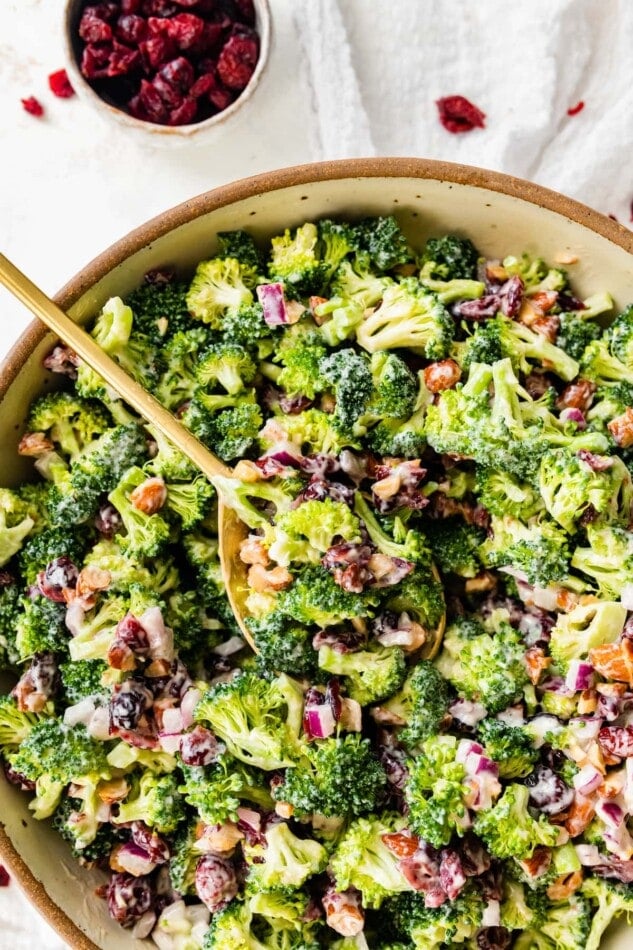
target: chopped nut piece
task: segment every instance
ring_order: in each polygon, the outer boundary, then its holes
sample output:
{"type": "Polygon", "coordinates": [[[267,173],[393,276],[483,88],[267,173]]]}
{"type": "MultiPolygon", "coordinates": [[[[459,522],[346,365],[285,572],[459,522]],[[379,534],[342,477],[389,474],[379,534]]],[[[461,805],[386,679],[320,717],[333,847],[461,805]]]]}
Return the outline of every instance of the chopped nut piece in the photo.
{"type": "Polygon", "coordinates": [[[112,581],[112,576],[110,572],[99,568],[93,565],[89,565],[81,570],[78,576],[75,589],[77,596],[82,597],[99,591],[108,590],[112,581]]]}
{"type": "Polygon", "coordinates": [[[529,678],[532,684],[536,685],[539,681],[541,674],[552,662],[551,657],[545,655],[544,651],[540,647],[532,646],[526,652],[525,657],[525,661],[529,678]]]}
{"type": "Polygon", "coordinates": [[[611,420],[607,425],[607,427],[617,444],[623,448],[630,448],[633,444],[633,408],[628,406],[623,414],[611,420]]]}
{"type": "Polygon", "coordinates": [[[165,504],[167,497],[167,489],[164,480],[159,477],[153,477],[146,480],[135,488],[130,495],[130,501],[134,507],[148,515],[158,512],[165,504]]]}
{"type": "Polygon", "coordinates": [[[107,781],[100,782],[97,788],[97,794],[100,800],[107,804],[111,804],[115,802],[122,801],[127,795],[129,791],[129,785],[124,777],[121,777],[107,781]]]}
{"type": "Polygon", "coordinates": [[[222,854],[227,854],[233,851],[238,843],[244,838],[244,834],[233,821],[228,820],[220,824],[214,825],[205,825],[200,834],[197,835],[198,840],[197,849],[222,854]]]}
{"type": "Polygon", "coordinates": [[[423,370],[424,381],[429,392],[434,393],[453,388],[461,377],[461,370],[458,364],[452,359],[447,359],[432,363],[423,370]]]}
{"type": "Polygon", "coordinates": [[[582,692],[578,701],[577,711],[579,715],[586,715],[591,714],[596,711],[598,701],[596,691],[592,689],[585,689],[582,692]]]}
{"type": "Polygon", "coordinates": [[[322,411],[328,414],[332,414],[335,410],[336,406],[336,402],[335,397],[331,394],[326,393],[322,395],[320,402],[320,407],[322,411]]]}
{"type": "Polygon", "coordinates": [[[280,817],[284,819],[289,819],[293,816],[294,812],[294,807],[292,804],[285,802],[277,802],[275,806],[275,813],[280,817]]]}
{"type": "Polygon", "coordinates": [[[602,676],[633,686],[633,642],[628,639],[624,639],[619,642],[608,644],[604,644],[591,650],[589,654],[590,662],[602,676]]]}
{"type": "Polygon", "coordinates": [[[293,579],[291,573],[284,567],[278,566],[268,571],[262,564],[255,564],[248,570],[248,585],[259,593],[264,593],[268,591],[277,591],[283,589],[291,584],[293,579]]]}
{"type": "Polygon", "coordinates": [[[253,462],[249,460],[241,460],[235,465],[233,476],[243,482],[252,483],[262,480],[263,476],[261,469],[253,462]]]}
{"type": "Polygon", "coordinates": [[[266,567],[271,563],[267,550],[261,539],[250,534],[240,545],[239,555],[240,559],[243,563],[252,565],[256,564],[260,564],[266,567]]]}
{"type": "Polygon", "coordinates": [[[576,793],[574,801],[570,807],[565,825],[566,829],[572,838],[582,833],[592,820],[595,814],[595,809],[591,799],[576,793]]]}
{"type": "Polygon", "coordinates": [[[465,590],[467,593],[476,592],[481,592],[493,590],[497,585],[497,580],[491,572],[483,571],[473,578],[467,579],[465,583],[465,590]]]}
{"type": "Polygon", "coordinates": [[[578,262],[579,258],[571,252],[559,252],[553,258],[554,262],[563,265],[570,265],[578,262]]]}
{"type": "Polygon", "coordinates": [[[24,434],[19,443],[18,448],[18,453],[23,456],[38,457],[54,450],[54,443],[46,437],[43,432],[30,432],[24,434]]]}
{"type": "Polygon", "coordinates": [[[566,899],[580,887],[583,881],[583,871],[580,869],[570,873],[559,875],[547,889],[547,896],[554,901],[561,901],[566,899]]]}

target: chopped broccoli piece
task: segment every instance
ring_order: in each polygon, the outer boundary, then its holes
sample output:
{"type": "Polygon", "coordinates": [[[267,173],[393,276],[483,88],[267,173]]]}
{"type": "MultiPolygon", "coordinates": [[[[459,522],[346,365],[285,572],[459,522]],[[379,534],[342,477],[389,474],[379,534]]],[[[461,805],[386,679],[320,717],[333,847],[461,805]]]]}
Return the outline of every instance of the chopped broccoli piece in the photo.
{"type": "Polygon", "coordinates": [[[110,777],[110,771],[106,757],[106,746],[101,742],[95,741],[88,733],[86,727],[81,724],[71,727],[64,724],[61,720],[51,717],[42,719],[35,724],[21,743],[18,750],[8,756],[11,766],[18,772],[34,782],[43,777],[64,785],[88,776],[110,777]]]}
{"type": "Polygon", "coordinates": [[[599,950],[605,930],[613,920],[625,915],[627,922],[630,922],[633,911],[633,900],[630,887],[611,881],[593,877],[584,880],[581,894],[590,901],[593,906],[593,914],[591,918],[591,928],[584,946],[585,950],[599,950]]]}
{"type": "Polygon", "coordinates": [[[398,284],[386,289],[380,305],[357,329],[357,342],[370,353],[397,348],[409,348],[420,351],[430,360],[441,359],[447,355],[454,332],[454,324],[448,312],[435,296],[427,291],[415,278],[405,278],[398,284]]]}
{"type": "Polygon", "coordinates": [[[293,814],[300,818],[309,817],[314,813],[330,817],[353,817],[375,810],[386,785],[386,774],[371,749],[369,741],[356,734],[348,734],[342,737],[319,740],[307,744],[295,767],[287,769],[283,783],[272,790],[275,799],[290,803],[293,807],[293,814]]]}
{"type": "Polygon", "coordinates": [[[266,530],[270,525],[270,520],[266,515],[265,511],[255,505],[264,502],[275,507],[277,519],[283,513],[288,511],[293,500],[291,496],[284,491],[283,487],[262,481],[254,483],[242,482],[234,478],[221,476],[214,479],[214,485],[219,496],[223,503],[234,510],[241,521],[253,530],[260,528],[266,530]]]}
{"type": "Polygon", "coordinates": [[[608,342],[603,338],[590,343],[585,350],[580,363],[580,374],[599,386],[612,386],[618,383],[631,383],[631,368],[610,353],[608,342]]]}
{"type": "Polygon", "coordinates": [[[186,331],[179,331],[171,337],[161,351],[161,356],[164,367],[156,391],[156,396],[163,405],[172,410],[177,410],[193,397],[198,381],[196,373],[201,354],[209,348],[210,334],[206,328],[196,326],[186,331]]]}
{"type": "Polygon", "coordinates": [[[19,496],[16,492],[6,488],[0,488],[0,567],[4,566],[10,559],[22,549],[25,541],[35,526],[35,521],[30,515],[28,506],[19,496]]]}
{"type": "Polygon", "coordinates": [[[249,282],[255,282],[262,268],[262,259],[259,251],[252,236],[242,229],[222,232],[218,232],[217,236],[220,247],[221,255],[225,257],[237,259],[249,277],[249,282]]]}
{"type": "Polygon", "coordinates": [[[186,301],[188,283],[172,279],[168,281],[154,282],[145,282],[128,295],[124,303],[132,309],[134,329],[148,337],[154,345],[160,346],[174,334],[191,329],[191,320],[186,301]]]}
{"type": "Polygon", "coordinates": [[[188,804],[194,807],[203,821],[213,825],[229,820],[237,820],[237,812],[242,802],[249,802],[265,809],[272,807],[272,800],[267,788],[261,783],[261,778],[254,769],[224,752],[214,764],[207,766],[182,766],[184,782],[179,789],[188,804]]]}
{"type": "Polygon", "coordinates": [[[484,903],[476,892],[462,893],[456,899],[447,901],[437,908],[425,906],[424,894],[419,893],[402,895],[397,899],[394,910],[396,923],[400,931],[411,941],[407,946],[428,950],[442,946],[451,947],[466,945],[474,940],[481,925],[484,903]]]}
{"type": "Polygon", "coordinates": [[[401,687],[406,673],[406,666],[403,651],[398,647],[388,647],[372,644],[367,649],[343,654],[328,646],[322,646],[318,653],[318,662],[319,668],[337,676],[344,676],[348,692],[351,698],[363,705],[379,702],[390,696],[401,687]]]}
{"type": "MultiPolygon", "coordinates": [[[[120,297],[115,296],[106,301],[94,324],[91,334],[99,346],[139,383],[149,390],[154,389],[159,373],[157,351],[150,338],[133,330],[133,312],[120,297]]],[[[87,398],[94,397],[107,401],[108,389],[102,378],[85,364],[79,364],[76,387],[79,395],[87,398]]]]}
{"type": "Polygon", "coordinates": [[[171,533],[170,527],[160,513],[147,514],[131,501],[130,494],[148,478],[141,468],[131,467],[123,476],[117,485],[108,495],[108,499],[118,511],[126,531],[121,540],[122,548],[133,556],[148,557],[156,557],[169,541],[171,533]]]}
{"type": "Polygon", "coordinates": [[[322,500],[308,500],[294,508],[281,514],[276,521],[276,527],[293,539],[300,541],[305,540],[313,550],[324,553],[340,539],[349,542],[361,542],[359,520],[345,503],[326,498],[322,500]]]}
{"type": "Polygon", "coordinates": [[[618,315],[605,332],[605,336],[608,342],[611,354],[631,370],[633,370],[633,304],[631,304],[618,315]]]}
{"type": "Polygon", "coordinates": [[[286,821],[269,825],[265,833],[265,844],[244,847],[245,856],[250,865],[248,881],[249,885],[266,890],[279,887],[300,888],[308,878],[324,870],[328,859],[327,852],[321,844],[311,839],[302,839],[293,834],[286,821]]]}
{"type": "Polygon", "coordinates": [[[453,834],[463,835],[470,823],[465,800],[468,794],[468,788],[464,781],[466,773],[463,764],[457,761],[458,741],[454,736],[431,736],[422,743],[419,754],[409,762],[409,774],[405,788],[405,795],[408,806],[408,825],[419,836],[437,848],[448,844],[453,834]]]}
{"type": "Polygon", "coordinates": [[[593,583],[598,587],[601,596],[613,600],[618,600],[624,586],[633,582],[633,534],[622,527],[604,527],[589,525],[587,529],[588,547],[576,547],[573,553],[571,563],[572,567],[591,578],[593,583]]]}
{"type": "Polygon", "coordinates": [[[19,710],[14,699],[7,695],[1,695],[0,700],[0,754],[5,755],[9,752],[17,750],[30,734],[35,725],[44,720],[44,715],[19,710]]]}
{"type": "Polygon", "coordinates": [[[75,458],[94,440],[103,434],[111,425],[111,418],[101,403],[84,399],[68,392],[61,391],[47,394],[35,401],[31,407],[27,423],[27,430],[45,433],[64,455],[75,458]]]}
{"type": "Polygon", "coordinates": [[[316,670],[316,655],[311,645],[311,634],[307,627],[291,622],[288,617],[276,609],[258,618],[252,617],[245,618],[251,632],[258,652],[257,661],[258,668],[262,673],[272,670],[299,676],[312,676],[316,670]]]}
{"type": "Polygon", "coordinates": [[[570,555],[568,537],[554,522],[544,519],[528,527],[516,519],[509,516],[501,517],[492,516],[489,535],[479,548],[479,555],[485,566],[496,568],[511,567],[522,572],[529,583],[544,586],[565,579],[569,572],[569,563],[570,555]]]}
{"type": "Polygon", "coordinates": [[[337,889],[343,891],[352,886],[361,892],[363,907],[378,908],[387,897],[413,889],[399,868],[398,859],[385,843],[384,836],[400,831],[406,823],[400,816],[385,814],[381,816],[376,815],[366,818],[357,818],[346,830],[331,859],[331,869],[335,877],[337,889]]]}
{"type": "Polygon", "coordinates": [[[327,353],[321,334],[315,325],[310,326],[303,321],[285,332],[276,349],[275,361],[281,363],[283,367],[276,376],[275,383],[291,395],[300,395],[313,400],[316,395],[329,387],[328,381],[321,372],[320,365],[327,353]]]}
{"type": "Polygon", "coordinates": [[[0,584],[0,671],[14,668],[20,663],[20,656],[16,641],[17,626],[22,608],[21,592],[20,585],[9,576],[8,583],[0,584]]]}
{"type": "Polygon", "coordinates": [[[557,622],[551,633],[549,648],[552,656],[562,671],[566,671],[571,660],[586,658],[591,649],[615,641],[621,634],[626,618],[626,610],[620,603],[606,602],[596,602],[576,605],[569,613],[559,615],[557,622]]]}
{"type": "Polygon", "coordinates": [[[614,456],[606,460],[608,467],[599,472],[582,458],[563,449],[548,451],[542,458],[539,473],[539,489],[547,511],[567,532],[574,533],[585,512],[589,511],[604,521],[628,523],[633,496],[633,485],[630,474],[622,460],[614,456]]]}
{"type": "Polygon", "coordinates": [[[427,522],[426,532],[433,558],[443,573],[453,573],[466,578],[474,577],[481,571],[481,562],[478,555],[478,550],[486,535],[484,530],[473,524],[468,524],[459,517],[427,522]]]}
{"type": "Polygon", "coordinates": [[[520,259],[514,256],[506,256],[502,262],[503,267],[509,275],[515,275],[520,276],[529,294],[544,290],[564,290],[567,286],[567,275],[563,270],[556,268],[550,268],[542,258],[532,258],[525,252],[520,259]]]}
{"type": "Polygon", "coordinates": [[[361,594],[348,593],[337,584],[330,573],[320,566],[305,567],[297,576],[293,584],[278,595],[277,605],[278,609],[300,623],[316,625],[320,627],[333,626],[357,616],[371,616],[379,601],[379,591],[368,590],[361,594]]]}
{"type": "Polygon", "coordinates": [[[394,216],[372,217],[366,218],[357,223],[354,229],[356,243],[359,250],[366,253],[377,269],[381,271],[389,270],[401,264],[405,264],[413,260],[413,254],[405,236],[394,216]]]}
{"type": "Polygon", "coordinates": [[[243,672],[230,682],[220,683],[210,688],[197,705],[194,714],[197,721],[208,722],[213,730],[225,743],[230,753],[241,761],[260,769],[270,770],[291,766],[299,755],[299,737],[302,727],[303,695],[299,685],[284,673],[272,680],[263,680],[256,673],[243,672]]]}
{"type": "Polygon", "coordinates": [[[450,234],[437,238],[430,238],[426,243],[422,259],[433,264],[433,274],[447,280],[475,280],[477,275],[477,266],[480,254],[469,239],[450,234]]]}
{"type": "Polygon", "coordinates": [[[260,407],[256,404],[253,392],[244,396],[232,397],[210,396],[198,389],[183,416],[183,421],[197,437],[226,462],[242,457],[250,450],[258,436],[263,419],[260,407]]]}
{"type": "Polygon", "coordinates": [[[380,552],[390,557],[399,558],[421,564],[429,568],[431,561],[431,552],[425,537],[418,531],[414,529],[405,529],[404,538],[401,542],[396,541],[385,531],[361,494],[357,492],[355,498],[354,507],[356,512],[362,520],[370,539],[380,552]]]}
{"type": "Polygon", "coordinates": [[[102,677],[108,668],[106,663],[99,659],[90,659],[60,664],[60,672],[65,696],[70,706],[79,702],[84,698],[101,696],[108,697],[109,689],[103,684],[102,677]]]}
{"type": "Polygon", "coordinates": [[[65,624],[66,606],[38,595],[34,597],[24,597],[21,602],[22,608],[17,620],[15,636],[15,646],[22,661],[40,652],[52,652],[67,653],[69,645],[69,632],[65,624]]]}
{"type": "Polygon", "coordinates": [[[556,341],[556,345],[563,350],[573,359],[580,362],[585,350],[593,341],[598,339],[602,333],[602,328],[592,320],[583,319],[582,311],[560,313],[558,317],[560,326],[556,341]]]}
{"type": "Polygon", "coordinates": [[[245,348],[237,344],[224,343],[211,347],[204,352],[198,361],[196,367],[196,375],[199,383],[205,387],[214,388],[216,383],[223,387],[229,395],[235,395],[243,390],[253,382],[257,371],[257,367],[253,359],[245,348]]]}
{"type": "Polygon", "coordinates": [[[119,804],[118,814],[112,818],[113,824],[123,824],[134,821],[142,821],[160,833],[168,834],[174,832],[178,826],[186,817],[183,798],[178,788],[179,781],[175,773],[161,775],[145,770],[134,783],[131,790],[124,801],[119,804]]]}
{"type": "MultiPolygon", "coordinates": [[[[379,275],[371,268],[371,261],[368,255],[360,253],[352,260],[344,260],[339,267],[332,282],[331,290],[339,305],[343,302],[351,302],[358,306],[359,322],[365,309],[375,306],[381,300],[386,288],[394,284],[393,278],[379,275]]],[[[328,342],[341,342],[345,337],[328,342]]]]}
{"type": "Polygon", "coordinates": [[[570,896],[568,900],[552,905],[545,918],[540,924],[541,933],[551,940],[554,948],[558,950],[586,950],[590,946],[587,942],[592,928],[592,908],[588,899],[581,894],[575,893],[570,896]]]}
{"type": "Polygon", "coordinates": [[[228,309],[236,309],[253,304],[253,293],[247,284],[252,284],[252,271],[248,265],[243,266],[237,258],[227,257],[212,259],[199,263],[186,296],[187,307],[193,318],[201,320],[215,329],[221,329],[224,315],[228,309]]]}
{"type": "Polygon", "coordinates": [[[71,847],[73,855],[82,866],[90,868],[106,859],[119,840],[114,830],[110,824],[98,822],[95,813],[95,807],[100,800],[94,793],[94,789],[84,786],[84,793],[88,800],[82,800],[66,796],[62,799],[53,816],[52,826],[71,847]]]}
{"type": "Polygon", "coordinates": [[[167,496],[165,504],[165,510],[175,513],[180,520],[183,530],[189,530],[205,518],[208,513],[211,502],[214,496],[214,491],[212,485],[204,476],[200,475],[191,481],[184,483],[168,482],[167,487],[167,496]]]}
{"type": "Polygon", "coordinates": [[[264,318],[262,305],[258,301],[237,308],[229,307],[222,317],[221,329],[222,337],[227,343],[231,343],[257,350],[260,354],[260,348],[268,349],[279,336],[278,328],[269,327],[264,318]]]}
{"type": "Polygon", "coordinates": [[[282,440],[292,443],[305,452],[338,456],[345,446],[358,447],[358,444],[353,437],[334,426],[329,415],[321,410],[311,408],[295,415],[281,416],[269,419],[267,424],[259,434],[259,444],[264,453],[282,440]]]}
{"type": "Polygon", "coordinates": [[[528,811],[529,790],[525,785],[509,784],[497,802],[490,810],[480,811],[475,818],[474,831],[484,842],[493,855],[500,858],[515,858],[523,859],[531,857],[536,847],[542,845],[551,847],[557,843],[560,829],[550,823],[543,813],[535,820],[528,811]]]}
{"type": "Polygon", "coordinates": [[[397,614],[405,612],[428,631],[434,631],[444,615],[446,608],[443,584],[429,573],[426,569],[418,568],[409,574],[394,588],[387,602],[387,608],[397,614]]]}
{"type": "Polygon", "coordinates": [[[444,637],[442,651],[435,663],[440,673],[470,700],[479,701],[492,713],[501,711],[520,698],[528,680],[524,659],[525,648],[521,641],[520,634],[508,624],[502,623],[500,631],[493,635],[486,633],[469,635],[457,624],[450,625],[444,637]]]}
{"type": "Polygon", "coordinates": [[[447,714],[449,703],[447,683],[431,662],[424,660],[419,660],[405,681],[401,689],[380,707],[402,721],[403,728],[399,729],[398,740],[407,748],[416,747],[427,738],[438,733],[447,714]]]}
{"type": "Polygon", "coordinates": [[[479,502],[490,513],[500,518],[507,516],[515,520],[527,522],[543,510],[543,501],[539,493],[533,486],[520,480],[508,472],[480,466],[477,470],[476,479],[476,489],[479,502]]]}
{"type": "Polygon", "coordinates": [[[418,397],[418,380],[403,360],[393,352],[377,352],[372,354],[370,368],[374,390],[366,410],[368,416],[374,420],[389,419],[408,420],[416,408],[418,397]]]}
{"type": "Polygon", "coordinates": [[[355,425],[363,413],[372,394],[373,384],[369,362],[360,354],[349,348],[337,351],[321,360],[318,371],[333,387],[335,396],[334,423],[344,431],[354,433],[355,425]]]}
{"type": "Polygon", "coordinates": [[[300,295],[320,294],[330,273],[330,265],[320,256],[319,233],[316,223],[308,222],[292,231],[287,228],[284,234],[271,238],[271,255],[269,263],[269,274],[272,280],[279,280],[300,295]]]}
{"type": "Polygon", "coordinates": [[[486,718],[477,726],[478,738],[485,748],[487,755],[497,763],[500,777],[506,779],[522,778],[529,774],[538,758],[538,752],[533,743],[532,736],[525,730],[519,726],[513,726],[498,719],[486,718]]]}

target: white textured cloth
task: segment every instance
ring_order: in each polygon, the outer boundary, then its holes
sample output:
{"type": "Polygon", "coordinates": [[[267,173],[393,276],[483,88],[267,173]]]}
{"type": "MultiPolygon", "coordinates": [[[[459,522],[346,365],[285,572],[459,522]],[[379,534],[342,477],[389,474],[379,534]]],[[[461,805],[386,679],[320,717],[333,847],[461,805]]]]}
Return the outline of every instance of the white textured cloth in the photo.
{"type": "MultiPolygon", "coordinates": [[[[444,159],[482,166],[528,178],[572,196],[628,224],[631,216],[633,135],[633,3],[629,0],[533,0],[511,4],[496,0],[271,0],[275,38],[269,66],[248,115],[232,124],[214,145],[175,152],[144,147],[104,124],[79,99],[54,100],[46,88],[46,75],[62,64],[60,28],[63,0],[0,0],[0,150],[3,172],[0,205],[2,249],[51,293],[97,253],[133,227],[178,202],[228,180],[285,165],[321,159],[374,155],[406,155],[444,159]],[[486,113],[486,129],[453,136],[440,125],[434,100],[452,94],[465,95],[486,113]],[[38,121],[21,110],[19,98],[35,94],[46,104],[46,117],[38,121]],[[566,111],[582,100],[585,108],[573,117],[566,111]]],[[[59,950],[62,944],[12,886],[0,890],[0,950],[59,950]]],[[[0,293],[2,312],[1,357],[30,318],[4,293],[0,293]]]]}

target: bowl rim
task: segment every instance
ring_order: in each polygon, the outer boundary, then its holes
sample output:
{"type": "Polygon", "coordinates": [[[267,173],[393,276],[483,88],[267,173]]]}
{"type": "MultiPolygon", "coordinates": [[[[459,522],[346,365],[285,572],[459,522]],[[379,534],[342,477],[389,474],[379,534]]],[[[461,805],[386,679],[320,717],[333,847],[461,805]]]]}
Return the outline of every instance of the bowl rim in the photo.
{"type": "MultiPolygon", "coordinates": [[[[415,178],[469,186],[506,195],[549,210],[585,227],[633,255],[633,231],[583,203],[525,179],[479,167],[414,157],[382,157],[333,160],[280,168],[225,184],[198,195],[158,214],[114,243],[87,264],[57,292],[54,299],[62,309],[68,309],[91,287],[126,259],[165,234],[203,215],[236,202],[288,187],[348,178],[415,178]]],[[[0,818],[0,858],[33,905],[73,950],[99,950],[95,945],[52,899],[16,850],[0,818]]],[[[32,352],[50,331],[35,319],[19,338],[0,365],[0,403],[32,352]]]]}
{"type": "Polygon", "coordinates": [[[259,85],[269,60],[273,42],[273,22],[269,0],[255,0],[256,26],[259,37],[259,53],[255,68],[247,84],[230,105],[216,114],[202,121],[176,126],[170,126],[138,119],[101,97],[83,75],[80,69],[73,36],[75,7],[85,0],[66,0],[63,21],[63,43],[67,69],[71,77],[73,88],[80,91],[81,97],[94,106],[98,114],[122,127],[151,135],[155,141],[160,138],[164,142],[170,140],[182,142],[193,139],[199,134],[211,129],[221,127],[246,104],[259,85]]]}

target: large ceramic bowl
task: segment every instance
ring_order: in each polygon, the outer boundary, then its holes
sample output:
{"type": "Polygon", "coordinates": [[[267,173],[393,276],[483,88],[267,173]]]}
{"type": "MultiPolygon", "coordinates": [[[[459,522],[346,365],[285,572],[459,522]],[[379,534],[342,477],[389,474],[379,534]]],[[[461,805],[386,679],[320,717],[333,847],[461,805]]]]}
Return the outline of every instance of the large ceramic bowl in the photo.
{"type": "MultiPolygon", "coordinates": [[[[337,215],[396,214],[413,244],[420,244],[430,235],[452,231],[470,237],[488,258],[510,252],[537,252],[551,260],[578,259],[569,268],[580,296],[607,288],[621,307],[633,300],[633,233],[603,215],[558,194],[514,178],[474,168],[414,159],[371,159],[315,164],[277,171],[215,189],[158,216],[105,251],[61,290],[56,299],[79,322],[89,319],[111,295],[130,292],[149,269],[171,265],[186,275],[197,261],[214,252],[217,232],[244,227],[260,238],[309,219],[337,215]]],[[[109,920],[104,904],[93,896],[100,877],[77,866],[63,842],[46,825],[31,818],[25,796],[0,778],[0,857],[40,911],[71,947],[83,950],[125,950],[144,946],[109,920]]],[[[51,382],[40,361],[55,339],[35,322],[18,342],[0,369],[0,484],[13,485],[24,473],[24,463],[15,452],[29,402],[51,382]]],[[[632,946],[633,932],[622,925],[603,942],[604,950],[626,950],[632,946]]]]}

